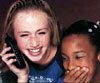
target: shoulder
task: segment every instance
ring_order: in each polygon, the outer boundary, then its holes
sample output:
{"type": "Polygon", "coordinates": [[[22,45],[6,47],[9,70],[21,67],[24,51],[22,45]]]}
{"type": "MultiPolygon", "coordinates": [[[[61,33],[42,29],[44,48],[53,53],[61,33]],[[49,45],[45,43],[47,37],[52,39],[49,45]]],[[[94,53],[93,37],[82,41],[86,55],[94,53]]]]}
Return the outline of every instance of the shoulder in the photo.
{"type": "Polygon", "coordinates": [[[61,54],[61,46],[60,44],[57,48],[57,52],[56,53],[55,58],[58,64],[62,69],[63,67],[63,60],[61,54]]]}
{"type": "Polygon", "coordinates": [[[57,53],[56,54],[55,59],[57,63],[61,69],[62,70],[62,74],[64,74],[65,71],[63,65],[63,61],[61,51],[61,45],[59,45],[57,49],[57,53]]]}
{"type": "Polygon", "coordinates": [[[58,79],[58,83],[64,83],[64,80],[63,82],[65,75],[64,75],[62,76],[58,79]]]}

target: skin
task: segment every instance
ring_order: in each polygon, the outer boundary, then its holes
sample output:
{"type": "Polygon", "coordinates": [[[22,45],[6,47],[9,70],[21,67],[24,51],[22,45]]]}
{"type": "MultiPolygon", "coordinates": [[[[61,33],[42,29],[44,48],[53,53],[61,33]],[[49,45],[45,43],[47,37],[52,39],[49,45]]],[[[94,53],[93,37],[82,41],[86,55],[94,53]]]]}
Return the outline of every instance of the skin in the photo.
{"type": "MultiPolygon", "coordinates": [[[[51,45],[50,44],[50,28],[48,24],[48,16],[43,12],[39,10],[30,10],[24,11],[26,10],[22,11],[21,11],[16,14],[13,21],[14,35],[15,38],[17,42],[17,44],[20,50],[24,53],[26,57],[30,59],[32,62],[37,63],[43,66],[49,65],[48,64],[54,57],[56,53],[57,49],[58,48],[51,45]]],[[[2,59],[8,66],[17,76],[18,78],[18,82],[27,82],[28,80],[29,68],[27,63],[25,60],[26,64],[26,68],[22,69],[19,69],[15,67],[15,65],[11,64],[17,60],[14,59],[7,59],[9,58],[16,55],[12,54],[6,54],[6,52],[10,50],[10,47],[6,47],[6,43],[4,46],[4,48],[2,52],[1,51],[2,59]]]]}
{"type": "Polygon", "coordinates": [[[51,48],[50,43],[50,29],[48,25],[47,15],[45,13],[37,11],[33,11],[35,12],[29,12],[29,14],[26,13],[28,12],[21,12],[18,14],[17,15],[15,18],[17,18],[14,21],[14,33],[16,34],[14,34],[18,44],[18,46],[23,53],[32,61],[38,63],[40,63],[44,61],[42,60],[47,60],[49,56],[48,54],[51,48]]]}
{"type": "Polygon", "coordinates": [[[72,34],[74,35],[69,35],[69,36],[64,38],[62,41],[62,55],[64,59],[63,60],[63,64],[66,71],[66,75],[67,74],[64,79],[64,82],[79,82],[77,83],[82,82],[90,82],[92,78],[94,75],[94,73],[96,69],[97,61],[99,60],[100,56],[99,52],[98,55],[98,57],[96,56],[95,51],[95,46],[92,45],[89,40],[88,36],[84,35],[78,35],[72,34]]]}

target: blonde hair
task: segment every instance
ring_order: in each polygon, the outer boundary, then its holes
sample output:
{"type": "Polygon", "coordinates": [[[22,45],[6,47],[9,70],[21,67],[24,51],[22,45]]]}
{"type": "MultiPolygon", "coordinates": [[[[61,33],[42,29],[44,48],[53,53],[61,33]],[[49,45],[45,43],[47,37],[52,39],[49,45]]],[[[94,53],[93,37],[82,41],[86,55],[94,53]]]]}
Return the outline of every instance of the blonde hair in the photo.
{"type": "MultiPolygon", "coordinates": [[[[37,10],[38,10],[43,12],[47,14],[48,18],[48,20],[50,28],[51,33],[50,36],[51,34],[50,38],[51,40],[50,41],[51,45],[57,46],[60,42],[59,34],[57,22],[57,19],[52,9],[48,4],[46,1],[42,0],[16,0],[10,7],[7,14],[4,25],[4,29],[2,37],[2,43],[1,44],[2,48],[0,49],[3,49],[3,47],[5,40],[6,34],[7,34],[13,38],[14,38],[13,22],[13,21],[16,14],[22,11],[30,10],[34,10],[32,11],[37,10]]],[[[2,67],[4,64],[5,63],[1,63],[0,67],[2,67]]],[[[2,68],[3,70],[5,68],[5,70],[9,69],[5,67],[2,68]]]]}
{"type": "Polygon", "coordinates": [[[57,19],[52,9],[45,0],[18,0],[14,2],[11,6],[8,12],[7,16],[5,20],[4,29],[4,31],[2,39],[3,39],[2,42],[4,43],[4,38],[5,40],[6,33],[10,35],[12,37],[14,37],[13,24],[13,20],[15,16],[17,13],[22,11],[23,9],[24,11],[27,10],[31,9],[32,11],[32,9],[39,10],[47,14],[47,15],[49,19],[48,18],[51,34],[51,38],[50,36],[51,40],[51,45],[57,46],[60,42],[59,33],[57,23],[57,19]]]}

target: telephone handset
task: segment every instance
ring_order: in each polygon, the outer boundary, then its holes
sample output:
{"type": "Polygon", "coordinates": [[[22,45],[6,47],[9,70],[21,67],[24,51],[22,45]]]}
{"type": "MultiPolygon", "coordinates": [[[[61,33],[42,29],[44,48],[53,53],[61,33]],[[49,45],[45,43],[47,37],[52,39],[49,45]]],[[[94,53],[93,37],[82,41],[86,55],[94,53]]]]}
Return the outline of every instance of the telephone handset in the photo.
{"type": "Polygon", "coordinates": [[[14,39],[13,39],[7,35],[5,39],[5,43],[7,44],[7,47],[11,47],[11,50],[6,53],[13,53],[17,56],[13,57],[10,58],[15,58],[16,60],[17,61],[13,63],[16,67],[22,69],[26,67],[24,60],[22,56],[23,55],[20,51],[17,46],[17,44],[14,39]]]}

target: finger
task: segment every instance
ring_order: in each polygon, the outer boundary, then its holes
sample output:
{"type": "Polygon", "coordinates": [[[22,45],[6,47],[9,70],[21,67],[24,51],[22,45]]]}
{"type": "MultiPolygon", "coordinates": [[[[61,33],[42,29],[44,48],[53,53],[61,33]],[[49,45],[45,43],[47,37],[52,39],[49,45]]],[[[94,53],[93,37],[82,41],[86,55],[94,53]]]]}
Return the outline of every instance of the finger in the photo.
{"type": "Polygon", "coordinates": [[[86,81],[88,74],[89,70],[88,67],[82,75],[81,78],[81,83],[87,82],[86,81]]]}
{"type": "Polygon", "coordinates": [[[19,72],[18,71],[20,72],[20,69],[15,66],[14,63],[15,61],[16,63],[16,59],[10,59],[6,62],[8,63],[6,63],[10,70],[12,70],[12,72],[14,72],[16,74],[15,72],[19,72]]]}
{"type": "Polygon", "coordinates": [[[71,77],[78,71],[80,70],[80,67],[78,67],[70,71],[70,73],[68,75],[71,77]]]}
{"type": "Polygon", "coordinates": [[[82,78],[83,80],[84,78],[87,74],[88,72],[88,68],[84,67],[74,75],[78,78],[75,79],[75,82],[81,82],[82,78]]]}
{"type": "Polygon", "coordinates": [[[9,59],[10,58],[15,56],[15,54],[6,54],[2,56],[2,60],[6,63],[9,59]]]}
{"type": "Polygon", "coordinates": [[[70,71],[68,70],[64,73],[67,75],[70,71]]]}
{"type": "Polygon", "coordinates": [[[88,72],[83,78],[80,83],[86,83],[86,80],[88,76],[88,72]]]}
{"type": "Polygon", "coordinates": [[[16,59],[14,59],[10,57],[14,57],[15,55],[14,54],[6,54],[2,57],[2,59],[5,63],[11,69],[12,66],[14,66],[13,63],[16,62],[16,59]],[[10,59],[9,59],[10,58],[10,59]]]}
{"type": "Polygon", "coordinates": [[[74,75],[73,79],[72,77],[76,72],[80,70],[80,67],[78,67],[70,71],[66,71],[66,75],[64,79],[64,82],[71,82],[75,81],[76,77],[74,75]],[[75,77],[75,78],[74,79],[74,77],[75,77]]]}
{"type": "Polygon", "coordinates": [[[71,77],[73,79],[74,82],[80,82],[78,81],[79,80],[79,77],[84,71],[82,70],[82,68],[80,70],[78,70],[71,77]],[[77,79],[78,79],[78,80],[77,79]]]}
{"type": "Polygon", "coordinates": [[[11,47],[6,47],[8,48],[4,48],[2,52],[1,51],[0,56],[3,56],[5,54],[7,54],[5,53],[11,49],[11,47]]]}
{"type": "Polygon", "coordinates": [[[10,67],[10,66],[15,65],[12,63],[16,62],[16,59],[9,59],[6,64],[10,67]]]}

